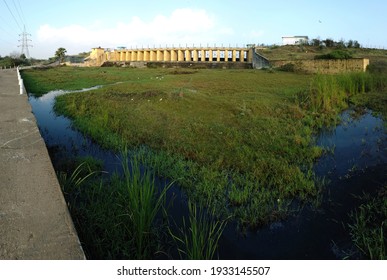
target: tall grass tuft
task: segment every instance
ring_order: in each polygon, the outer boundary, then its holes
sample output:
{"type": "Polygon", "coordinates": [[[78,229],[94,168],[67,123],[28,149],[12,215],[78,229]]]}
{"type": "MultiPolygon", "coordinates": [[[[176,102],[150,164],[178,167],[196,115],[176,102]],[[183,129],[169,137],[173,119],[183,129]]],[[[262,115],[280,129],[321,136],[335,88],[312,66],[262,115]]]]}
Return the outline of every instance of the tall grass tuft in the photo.
{"type": "Polygon", "coordinates": [[[340,112],[348,107],[353,97],[376,91],[383,91],[385,88],[385,78],[381,75],[375,75],[367,72],[365,73],[350,73],[335,75],[316,75],[311,81],[308,90],[300,91],[300,93],[296,96],[297,102],[301,107],[311,112],[315,120],[315,125],[318,127],[331,124],[332,120],[334,120],[340,112]]]}
{"type": "Polygon", "coordinates": [[[139,157],[134,157],[129,159],[127,149],[122,154],[122,173],[115,173],[109,178],[104,178],[93,176],[99,172],[92,171],[87,163],[81,163],[69,176],[64,171],[58,174],[59,179],[87,257],[93,259],[149,259],[154,258],[157,252],[161,251],[162,243],[162,236],[158,234],[163,224],[158,222],[165,209],[166,192],[169,187],[168,185],[160,191],[155,184],[154,172],[141,168],[139,157]]]}
{"type": "MultiPolygon", "coordinates": [[[[353,223],[349,225],[350,234],[355,245],[363,253],[366,258],[383,260],[387,259],[387,252],[386,248],[387,242],[387,200],[385,194],[384,196],[372,199],[369,201],[361,205],[358,210],[351,213],[351,216],[353,223]]],[[[384,190],[387,190],[386,186],[384,190]]]]}
{"type": "Polygon", "coordinates": [[[83,184],[89,179],[99,172],[94,170],[93,170],[91,166],[85,161],[81,163],[80,163],[71,174],[70,176],[65,172],[58,172],[57,176],[58,180],[63,192],[66,194],[70,194],[74,196],[76,196],[80,193],[80,189],[83,184]]]}
{"type": "Polygon", "coordinates": [[[150,247],[151,239],[155,236],[152,236],[154,223],[157,215],[165,205],[166,199],[166,193],[170,185],[162,189],[159,194],[155,184],[155,180],[154,173],[148,169],[144,170],[141,170],[141,166],[137,157],[134,157],[129,160],[127,150],[125,149],[122,155],[122,160],[123,174],[125,187],[127,192],[126,199],[126,204],[128,211],[128,217],[133,227],[134,246],[136,247],[136,259],[145,259],[149,257],[150,253],[150,247]]]}
{"type": "Polygon", "coordinates": [[[226,220],[218,221],[216,220],[214,211],[208,213],[202,208],[195,206],[197,205],[189,201],[188,205],[189,211],[189,225],[183,216],[183,224],[178,234],[174,234],[171,229],[169,230],[171,235],[176,242],[179,254],[181,259],[198,260],[213,260],[216,254],[219,240],[226,225],[226,220]]]}

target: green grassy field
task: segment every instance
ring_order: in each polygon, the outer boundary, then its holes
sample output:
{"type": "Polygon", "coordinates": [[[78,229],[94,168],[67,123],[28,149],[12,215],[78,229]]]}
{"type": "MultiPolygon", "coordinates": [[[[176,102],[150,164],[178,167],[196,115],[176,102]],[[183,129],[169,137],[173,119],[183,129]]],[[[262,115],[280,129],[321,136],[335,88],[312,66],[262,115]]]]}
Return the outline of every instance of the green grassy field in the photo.
{"type": "Polygon", "coordinates": [[[244,226],[254,227],[283,217],[302,204],[317,198],[320,188],[312,170],[313,163],[324,151],[314,145],[314,135],[321,126],[334,123],[339,112],[348,106],[348,97],[367,90],[365,85],[374,84],[366,74],[345,75],[335,78],[328,76],[314,76],[290,73],[249,70],[193,70],[173,69],[63,68],[24,71],[23,75],[29,91],[39,95],[53,89],[77,89],[99,85],[107,85],[91,92],[69,94],[58,97],[55,107],[56,111],[73,119],[76,127],[90,135],[104,146],[118,150],[127,145],[140,157],[145,165],[152,166],[157,174],[172,179],[184,189],[193,201],[216,209],[218,215],[231,215],[244,226]]]}
{"type": "MultiPolygon", "coordinates": [[[[275,46],[263,48],[257,51],[261,54],[266,57],[270,60],[286,60],[309,59],[314,59],[316,55],[328,54],[338,48],[332,48],[309,46],[288,46],[275,46]]],[[[385,63],[387,62],[387,50],[379,49],[353,48],[346,48],[342,50],[344,50],[348,53],[355,58],[369,58],[371,63],[376,63],[381,61],[385,63]]]]}
{"type": "Polygon", "coordinates": [[[136,148],[143,147],[138,151],[146,154],[142,157],[150,164],[157,160],[158,174],[176,180],[194,200],[219,208],[220,212],[228,212],[231,208],[233,214],[244,224],[255,226],[285,214],[287,208],[294,199],[304,200],[317,194],[313,176],[310,170],[314,159],[321,154],[321,150],[312,144],[312,127],[304,122],[305,112],[295,105],[293,100],[296,93],[308,86],[311,77],[285,73],[271,73],[251,71],[223,71],[211,70],[189,71],[183,70],[93,69],[82,79],[85,69],[61,69],[45,70],[45,73],[56,72],[49,81],[53,85],[53,79],[58,79],[57,87],[70,88],[78,79],[81,87],[101,84],[101,74],[108,77],[103,83],[120,81],[124,83],[110,85],[86,94],[70,94],[57,99],[56,110],[75,119],[75,124],[106,146],[118,149],[124,143],[136,148]],[[66,81],[70,81],[71,85],[65,85],[66,81]],[[93,78],[95,83],[89,83],[93,78]]]}
{"type": "MultiPolygon", "coordinates": [[[[271,71],[237,70],[151,69],[108,68],[61,68],[24,70],[22,74],[28,91],[38,96],[55,89],[71,90],[103,85],[100,89],[87,92],[72,93],[58,97],[55,107],[56,112],[70,117],[77,128],[91,136],[103,146],[122,152],[127,147],[136,167],[130,173],[127,165],[122,179],[115,174],[107,181],[83,171],[83,167],[97,171],[102,165],[90,158],[72,173],[59,172],[59,179],[87,256],[94,259],[136,258],[158,258],[162,255],[171,256],[170,248],[178,251],[181,258],[216,258],[217,244],[227,219],[235,219],[241,227],[256,227],[274,220],[282,219],[307,203],[318,206],[321,180],[312,173],[312,165],[324,151],[321,147],[316,147],[314,139],[321,127],[335,124],[339,113],[351,103],[361,107],[366,106],[387,119],[386,70],[381,63],[370,72],[338,75],[308,75],[271,71]],[[168,210],[163,203],[165,194],[155,192],[153,174],[166,177],[183,188],[189,198],[190,216],[178,230],[154,218],[156,213],[166,215],[168,210]],[[138,164],[145,165],[150,170],[142,175],[138,164]]],[[[370,202],[352,214],[354,222],[348,227],[354,243],[369,258],[385,258],[384,223],[371,223],[374,211],[383,222],[386,213],[370,202]]]]}

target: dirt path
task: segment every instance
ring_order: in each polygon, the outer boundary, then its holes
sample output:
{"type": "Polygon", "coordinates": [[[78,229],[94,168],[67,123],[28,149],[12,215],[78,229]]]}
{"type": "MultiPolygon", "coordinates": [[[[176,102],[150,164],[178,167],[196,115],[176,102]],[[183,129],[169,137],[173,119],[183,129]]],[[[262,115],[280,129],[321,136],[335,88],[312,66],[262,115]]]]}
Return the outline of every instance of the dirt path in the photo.
{"type": "Polygon", "coordinates": [[[19,95],[19,88],[16,70],[0,70],[0,259],[84,259],[85,257],[53,168],[44,142],[40,134],[26,94],[19,95]]]}

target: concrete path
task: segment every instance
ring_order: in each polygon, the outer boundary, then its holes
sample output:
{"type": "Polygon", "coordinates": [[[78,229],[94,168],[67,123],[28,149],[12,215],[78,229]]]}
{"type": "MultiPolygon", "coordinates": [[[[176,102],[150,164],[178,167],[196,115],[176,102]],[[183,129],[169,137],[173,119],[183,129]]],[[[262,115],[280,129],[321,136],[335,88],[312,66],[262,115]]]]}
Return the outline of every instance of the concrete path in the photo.
{"type": "Polygon", "coordinates": [[[16,70],[0,70],[0,259],[85,259],[80,243],[53,168],[44,142],[40,134],[26,94],[19,95],[19,88],[16,70]]]}

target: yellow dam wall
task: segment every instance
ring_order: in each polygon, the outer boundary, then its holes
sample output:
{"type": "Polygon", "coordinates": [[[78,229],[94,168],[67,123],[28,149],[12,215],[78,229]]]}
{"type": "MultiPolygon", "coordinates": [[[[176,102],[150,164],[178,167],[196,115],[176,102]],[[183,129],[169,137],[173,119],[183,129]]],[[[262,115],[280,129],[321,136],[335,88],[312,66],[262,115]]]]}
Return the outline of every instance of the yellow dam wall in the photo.
{"type": "MultiPolygon", "coordinates": [[[[198,64],[207,62],[208,64],[213,63],[224,64],[229,62],[234,63],[239,62],[239,64],[252,64],[254,69],[257,54],[254,48],[222,47],[189,47],[169,48],[164,48],[118,49],[112,50],[101,48],[93,48],[89,57],[85,59],[85,66],[102,66],[105,62],[120,63],[126,63],[132,65],[145,65],[153,62],[174,65],[181,65],[188,62],[198,64]]],[[[312,73],[333,74],[349,72],[364,72],[369,64],[369,59],[365,58],[355,58],[353,59],[331,59],[327,60],[323,59],[301,60],[284,60],[270,61],[271,67],[281,67],[291,63],[293,70],[299,72],[312,73]]],[[[257,68],[267,67],[267,64],[257,68]]]]}
{"type": "Polygon", "coordinates": [[[241,62],[252,63],[253,57],[254,49],[250,48],[215,47],[186,47],[184,48],[177,48],[131,49],[106,50],[102,48],[93,48],[91,54],[86,60],[86,64],[89,66],[99,66],[106,62],[191,62],[241,62]]]}

